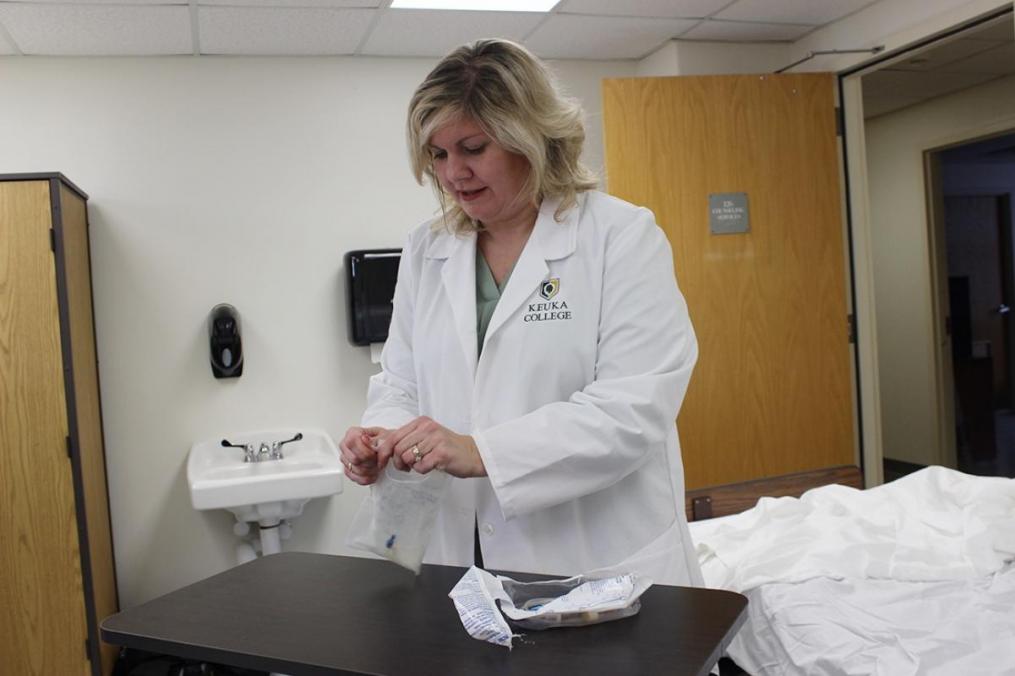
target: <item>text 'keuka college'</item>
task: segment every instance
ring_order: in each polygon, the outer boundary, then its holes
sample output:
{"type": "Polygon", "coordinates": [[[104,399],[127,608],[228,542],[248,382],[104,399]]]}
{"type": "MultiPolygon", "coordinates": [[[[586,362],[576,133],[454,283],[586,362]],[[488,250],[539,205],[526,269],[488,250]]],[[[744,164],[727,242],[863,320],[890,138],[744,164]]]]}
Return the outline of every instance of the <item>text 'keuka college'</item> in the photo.
{"type": "Polygon", "coordinates": [[[528,311],[523,317],[523,322],[534,322],[564,320],[568,320],[572,319],[572,313],[569,309],[566,301],[550,301],[548,302],[540,302],[528,304],[528,311]]]}

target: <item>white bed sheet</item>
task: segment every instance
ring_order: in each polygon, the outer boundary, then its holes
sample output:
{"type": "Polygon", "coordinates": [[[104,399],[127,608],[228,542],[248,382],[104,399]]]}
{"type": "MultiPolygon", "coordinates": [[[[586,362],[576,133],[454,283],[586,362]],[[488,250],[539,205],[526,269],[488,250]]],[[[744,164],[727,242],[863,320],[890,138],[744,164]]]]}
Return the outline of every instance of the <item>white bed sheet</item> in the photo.
{"type": "Polygon", "coordinates": [[[842,486],[825,486],[797,498],[762,499],[756,507],[741,514],[690,524],[707,586],[743,592],[750,598],[749,618],[729,649],[730,656],[747,671],[758,676],[784,674],[1015,674],[1015,539],[1015,480],[972,476],[934,466],[865,492],[842,486]]]}

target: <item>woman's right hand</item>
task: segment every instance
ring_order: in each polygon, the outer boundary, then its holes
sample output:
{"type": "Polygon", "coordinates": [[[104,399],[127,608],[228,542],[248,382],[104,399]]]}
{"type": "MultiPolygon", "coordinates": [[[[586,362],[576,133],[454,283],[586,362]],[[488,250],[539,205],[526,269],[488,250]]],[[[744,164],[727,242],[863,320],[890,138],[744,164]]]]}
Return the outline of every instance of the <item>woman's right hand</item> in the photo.
{"type": "Polygon", "coordinates": [[[377,448],[380,444],[379,437],[389,430],[381,427],[350,427],[339,445],[342,462],[345,467],[345,475],[358,484],[366,486],[374,483],[384,466],[378,464],[377,448]]]}

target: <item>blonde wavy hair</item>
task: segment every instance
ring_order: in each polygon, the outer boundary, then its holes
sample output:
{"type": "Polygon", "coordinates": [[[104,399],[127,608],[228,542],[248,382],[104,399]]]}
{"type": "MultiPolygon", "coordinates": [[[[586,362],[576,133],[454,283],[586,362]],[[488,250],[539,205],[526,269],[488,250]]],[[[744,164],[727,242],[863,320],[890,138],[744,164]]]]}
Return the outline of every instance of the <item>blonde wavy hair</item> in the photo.
{"type": "Polygon", "coordinates": [[[598,184],[597,177],[580,162],[585,135],[582,110],[578,103],[562,94],[553,76],[537,57],[517,43],[499,39],[481,39],[457,48],[441,60],[414,92],[408,109],[407,132],[412,171],[418,183],[423,184],[425,176],[429,178],[442,208],[444,226],[456,233],[482,229],[482,225],[472,220],[444,191],[435,173],[429,144],[432,136],[443,125],[459,117],[471,118],[499,145],[528,159],[530,171],[520,197],[538,205],[548,195],[562,198],[554,217],[559,220],[564,212],[576,203],[578,193],[595,188],[598,184]]]}

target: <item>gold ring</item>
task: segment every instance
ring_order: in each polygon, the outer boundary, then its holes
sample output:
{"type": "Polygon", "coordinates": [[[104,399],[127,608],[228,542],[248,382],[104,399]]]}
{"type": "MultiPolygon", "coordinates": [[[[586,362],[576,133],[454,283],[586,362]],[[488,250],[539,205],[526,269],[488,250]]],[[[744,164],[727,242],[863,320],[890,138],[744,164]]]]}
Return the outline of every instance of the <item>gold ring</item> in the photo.
{"type": "Polygon", "coordinates": [[[422,455],[417,445],[414,444],[410,449],[415,459],[415,461],[419,461],[421,459],[422,455]]]}

